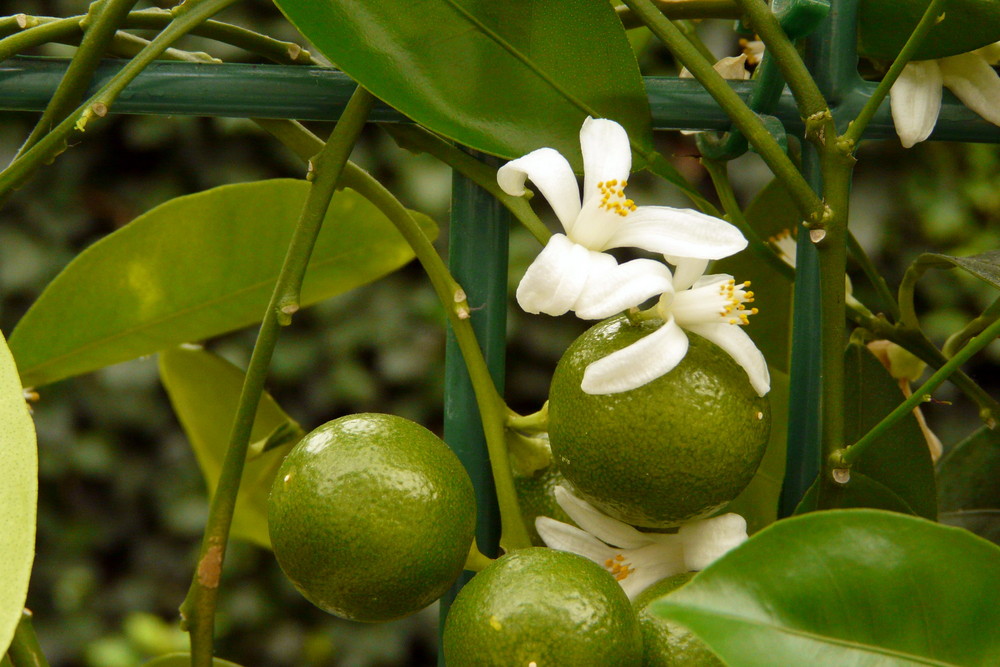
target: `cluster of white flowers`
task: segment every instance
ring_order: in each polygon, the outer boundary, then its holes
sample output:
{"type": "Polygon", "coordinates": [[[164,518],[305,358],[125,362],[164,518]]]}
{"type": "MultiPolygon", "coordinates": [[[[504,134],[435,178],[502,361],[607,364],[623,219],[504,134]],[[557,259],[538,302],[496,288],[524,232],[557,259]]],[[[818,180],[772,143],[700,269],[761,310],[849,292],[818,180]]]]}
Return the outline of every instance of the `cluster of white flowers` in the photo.
{"type": "Polygon", "coordinates": [[[703,275],[709,260],[720,259],[742,250],[748,244],[738,229],[723,220],[692,210],[658,206],[638,206],[624,194],[631,167],[631,149],[625,129],[611,120],[587,118],[580,133],[585,176],[582,199],[577,181],[567,160],[552,148],[541,148],[502,166],[497,180],[504,191],[515,196],[523,195],[525,180],[530,179],[550,203],[566,234],[555,234],[528,269],[518,287],[517,300],[526,312],[559,315],[572,311],[581,319],[604,319],[659,295],[658,313],[663,323],[657,330],[633,344],[591,364],[586,370],[581,389],[590,394],[610,394],[637,388],[671,371],[684,357],[688,348],[687,331],[703,336],[727,352],[746,370],[752,385],[761,397],[769,391],[769,375],[765,359],[741,327],[756,310],[743,305],[752,302],[754,293],[728,275],[703,275]],[[663,262],[640,258],[619,264],[606,250],[630,246],[660,254],[675,267],[673,273],[663,262]]]}
{"type": "MultiPolygon", "coordinates": [[[[585,174],[582,199],[575,175],[567,160],[552,148],[541,148],[501,167],[497,180],[504,191],[515,196],[523,195],[525,180],[530,179],[550,203],[566,234],[555,234],[528,269],[518,287],[517,300],[525,311],[556,316],[572,311],[581,319],[603,319],[659,296],[655,312],[663,324],[642,339],[587,366],[581,388],[590,394],[610,394],[635,389],[669,372],[685,357],[690,342],[685,331],[698,334],[718,345],[745,369],[753,387],[761,397],[770,389],[769,371],[762,354],[741,328],[757,310],[744,305],[755,300],[748,283],[738,283],[730,275],[703,275],[710,260],[723,258],[746,248],[747,242],[739,230],[723,220],[693,210],[654,206],[638,206],[624,194],[632,163],[630,145],[625,129],[611,120],[587,118],[580,133],[585,174]],[[660,254],[674,269],[655,259],[635,259],[621,264],[606,250],[628,246],[660,254]]],[[[632,599],[655,581],[686,571],[699,570],[747,538],[745,519],[733,513],[683,525],[673,534],[645,533],[606,515],[561,486],[555,490],[557,502],[581,529],[544,516],[537,519],[536,528],[547,546],[584,555],[609,570],[632,599]]]]}

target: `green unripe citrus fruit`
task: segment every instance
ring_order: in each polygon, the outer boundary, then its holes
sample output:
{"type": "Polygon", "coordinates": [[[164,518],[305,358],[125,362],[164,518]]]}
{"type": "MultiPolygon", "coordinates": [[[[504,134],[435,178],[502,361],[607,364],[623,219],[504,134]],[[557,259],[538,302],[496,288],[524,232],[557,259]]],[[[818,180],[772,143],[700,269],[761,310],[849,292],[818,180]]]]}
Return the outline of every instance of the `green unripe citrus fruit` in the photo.
{"type": "Polygon", "coordinates": [[[580,387],[585,368],[592,362],[633,343],[654,330],[652,324],[634,325],[622,316],[599,322],[574,342],[558,363],[550,388],[549,435],[555,463],[583,498],[613,517],[636,526],[663,528],[711,515],[737,496],[751,480],[765,451],[770,427],[770,413],[767,399],[758,396],[750,384],[746,372],[721,349],[701,337],[688,333],[690,346],[684,359],[673,370],[645,385],[629,391],[604,395],[585,394],[580,387]]]}
{"type": "Polygon", "coordinates": [[[357,414],[331,421],[311,432],[290,451],[275,478],[268,504],[269,531],[274,553],[283,571],[303,595],[318,607],[343,618],[361,621],[383,621],[401,617],[423,608],[441,596],[461,573],[473,538],[475,523],[475,500],[472,484],[463,466],[444,442],[422,426],[400,417],[380,414],[357,414]]]}
{"type": "Polygon", "coordinates": [[[664,579],[643,591],[634,601],[633,605],[637,611],[643,639],[644,655],[644,667],[722,667],[723,663],[706,645],[685,627],[656,615],[650,607],[651,603],[687,583],[696,573],[688,572],[664,579]]]}
{"type": "Polygon", "coordinates": [[[571,525],[576,525],[556,501],[554,491],[557,486],[568,484],[555,465],[549,466],[531,475],[524,475],[514,474],[514,482],[522,518],[528,530],[532,543],[536,546],[545,546],[535,527],[535,519],[540,516],[546,516],[571,525]]]}
{"type": "Polygon", "coordinates": [[[509,667],[608,666],[625,667],[641,664],[642,649],[640,632],[635,612],[623,590],[607,571],[593,562],[575,554],[537,547],[507,553],[480,572],[459,592],[448,613],[443,638],[444,657],[448,667],[509,667]]]}

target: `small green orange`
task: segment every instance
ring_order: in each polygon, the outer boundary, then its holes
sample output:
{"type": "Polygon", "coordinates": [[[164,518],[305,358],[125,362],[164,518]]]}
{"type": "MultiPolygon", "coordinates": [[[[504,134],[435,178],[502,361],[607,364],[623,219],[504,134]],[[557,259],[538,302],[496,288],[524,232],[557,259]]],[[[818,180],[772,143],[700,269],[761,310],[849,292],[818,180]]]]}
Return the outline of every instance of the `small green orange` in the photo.
{"type": "Polygon", "coordinates": [[[459,592],[448,613],[443,638],[444,657],[448,667],[560,667],[607,666],[624,667],[641,664],[642,652],[641,636],[636,614],[623,590],[606,570],[582,556],[540,547],[532,547],[508,553],[482,570],[459,592]]]}
{"type": "Polygon", "coordinates": [[[540,516],[546,516],[571,525],[576,525],[556,501],[554,492],[556,487],[561,485],[568,486],[567,482],[554,464],[549,466],[531,475],[524,475],[514,474],[514,482],[522,518],[527,528],[533,544],[537,546],[544,545],[535,527],[535,519],[540,516]]]}
{"type": "Polygon", "coordinates": [[[688,572],[664,579],[646,589],[634,600],[633,605],[637,611],[643,639],[644,655],[644,667],[720,667],[724,664],[705,644],[685,627],[656,615],[650,608],[650,604],[687,583],[696,573],[688,572]]]}
{"type": "Polygon", "coordinates": [[[609,515],[635,526],[664,528],[712,515],[737,496],[751,480],[765,452],[770,426],[770,412],[767,399],[758,396],[742,367],[716,345],[689,332],[690,346],[683,360],[672,370],[653,381],[630,391],[603,395],[586,394],[580,386],[587,365],[642,338],[655,328],[650,322],[635,326],[624,317],[615,317],[592,327],[571,345],[558,364],[550,387],[549,436],[555,463],[579,495],[609,515]]]}
{"type": "Polygon", "coordinates": [[[269,533],[279,565],[300,592],[315,605],[336,616],[359,621],[385,621],[411,614],[439,598],[461,574],[472,541],[475,524],[475,502],[472,484],[462,464],[444,442],[422,426],[403,418],[382,414],[357,414],[331,421],[309,433],[288,454],[275,479],[268,505],[269,533]]]}

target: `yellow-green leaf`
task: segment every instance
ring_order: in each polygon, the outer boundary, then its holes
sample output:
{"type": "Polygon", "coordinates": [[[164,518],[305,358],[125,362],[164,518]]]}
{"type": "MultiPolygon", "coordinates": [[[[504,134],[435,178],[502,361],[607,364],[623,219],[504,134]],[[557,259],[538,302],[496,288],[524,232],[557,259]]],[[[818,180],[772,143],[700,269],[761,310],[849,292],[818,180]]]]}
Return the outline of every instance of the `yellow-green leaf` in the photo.
{"type": "Polygon", "coordinates": [[[4,654],[14,634],[25,602],[34,554],[37,499],[37,447],[33,422],[26,404],[16,366],[1,332],[0,334],[0,657],[4,654]]]}
{"type": "MultiPolygon", "coordinates": [[[[197,341],[261,321],[310,185],[302,180],[278,179],[220,187],[167,201],[82,252],[51,283],[14,329],[10,343],[25,386],[37,386],[159,351],[186,342],[197,341]]],[[[309,305],[371,281],[403,266],[414,254],[389,220],[372,204],[352,190],[342,190],[333,197],[303,284],[301,305],[309,305]]],[[[414,215],[429,237],[437,236],[436,225],[424,215],[414,215]]]]}
{"type": "MultiPolygon", "coordinates": [[[[244,373],[229,362],[204,350],[190,347],[179,347],[161,352],[159,360],[160,376],[176,413],[190,441],[210,493],[214,493],[228,446],[230,431],[244,381],[244,373]]],[[[251,453],[244,468],[232,526],[232,535],[270,549],[267,525],[267,497],[274,477],[288,449],[304,435],[303,431],[266,392],[260,402],[251,434],[251,453]]]]}

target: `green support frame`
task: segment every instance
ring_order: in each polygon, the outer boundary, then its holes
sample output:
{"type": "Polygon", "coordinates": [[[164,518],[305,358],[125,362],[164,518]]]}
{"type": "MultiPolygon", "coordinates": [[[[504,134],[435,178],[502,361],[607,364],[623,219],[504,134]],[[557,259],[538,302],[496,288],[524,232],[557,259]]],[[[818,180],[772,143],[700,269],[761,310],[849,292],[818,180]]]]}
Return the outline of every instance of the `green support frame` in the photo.
{"type": "MultiPolygon", "coordinates": [[[[345,75],[329,69],[290,66],[157,62],[141,74],[123,93],[111,113],[188,115],[333,121],[338,118],[356,85],[345,75]]],[[[505,337],[508,215],[499,202],[457,173],[453,182],[450,258],[452,272],[466,291],[473,310],[473,324],[498,389],[503,389],[505,337]]],[[[789,463],[780,513],[789,514],[819,470],[819,400],[822,378],[819,372],[819,340],[805,332],[818,331],[814,309],[803,307],[819,294],[815,249],[800,235],[791,377],[791,419],[800,422],[789,431],[813,435],[789,445],[789,463]]],[[[486,449],[470,384],[453,339],[449,338],[446,361],[445,436],[471,473],[479,503],[478,545],[485,554],[494,555],[498,552],[499,524],[486,449]]],[[[807,41],[807,59],[842,131],[848,119],[855,116],[876,86],[858,75],[855,30],[857,0],[832,0],[831,12],[807,41]]],[[[695,81],[650,76],[645,79],[655,129],[727,130],[731,126],[725,114],[695,81]]],[[[42,111],[60,81],[68,60],[19,57],[0,63],[0,111],[42,111]]],[[[946,92],[933,140],[1000,143],[1000,128],[985,122],[946,92]]],[[[804,127],[789,92],[784,90],[773,113],[790,133],[801,136],[804,127]]],[[[882,106],[866,130],[865,139],[896,138],[887,103],[882,106]]],[[[371,116],[373,122],[407,122],[405,116],[382,104],[371,116]]],[[[819,170],[807,143],[803,158],[807,179],[819,189],[819,170]]],[[[93,90],[105,82],[122,64],[108,61],[99,68],[93,90]]],[[[747,99],[756,82],[732,82],[732,87],[747,99]]],[[[462,582],[444,599],[444,610],[462,582]]]]}

